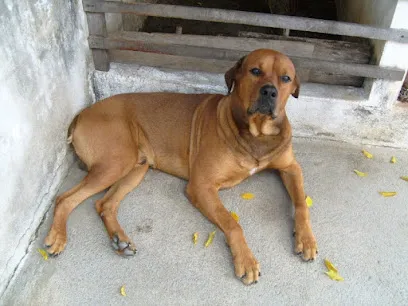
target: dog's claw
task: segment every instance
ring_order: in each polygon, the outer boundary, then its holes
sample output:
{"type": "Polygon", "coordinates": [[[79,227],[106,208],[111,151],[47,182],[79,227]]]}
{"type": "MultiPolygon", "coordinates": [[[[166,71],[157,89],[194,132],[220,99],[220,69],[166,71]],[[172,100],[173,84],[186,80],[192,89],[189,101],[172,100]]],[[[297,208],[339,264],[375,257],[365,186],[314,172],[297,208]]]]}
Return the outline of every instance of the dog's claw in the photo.
{"type": "Polygon", "coordinates": [[[123,250],[123,254],[126,256],[134,256],[137,252],[137,250],[135,249],[133,250],[129,248],[127,248],[123,250]]]}

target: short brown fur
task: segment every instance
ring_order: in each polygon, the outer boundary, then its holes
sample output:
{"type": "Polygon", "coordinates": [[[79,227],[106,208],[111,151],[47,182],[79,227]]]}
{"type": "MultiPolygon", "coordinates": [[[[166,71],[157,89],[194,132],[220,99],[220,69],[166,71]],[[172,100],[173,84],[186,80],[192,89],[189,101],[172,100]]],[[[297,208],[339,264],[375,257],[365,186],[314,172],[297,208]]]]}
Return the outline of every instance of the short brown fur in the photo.
{"type": "Polygon", "coordinates": [[[294,204],[295,210],[295,252],[302,253],[305,260],[316,259],[317,245],[312,231],[304,194],[302,171],[293,154],[291,139],[291,128],[285,112],[285,105],[290,95],[298,97],[300,85],[293,65],[288,57],[275,51],[262,49],[250,53],[226,73],[225,78],[230,92],[229,96],[206,94],[142,93],[117,95],[101,101],[83,110],[73,121],[69,129],[69,139],[79,157],[88,167],[88,175],[77,186],[57,197],[52,227],[45,241],[49,254],[58,254],[64,250],[67,241],[66,228],[67,217],[73,209],[88,197],[109,188],[104,197],[96,202],[96,209],[104,222],[115,249],[119,254],[130,255],[135,253],[135,247],[118,222],[117,217],[118,207],[123,197],[139,184],[150,166],[187,180],[186,194],[194,206],[223,231],[232,254],[236,274],[246,284],[256,283],[260,276],[260,265],[247,245],[241,226],[233,219],[220,200],[217,190],[234,186],[249,176],[264,169],[277,169],[294,204]],[[260,88],[266,84],[271,84],[279,90],[274,111],[271,115],[258,113],[247,113],[259,97],[260,88]],[[253,68],[260,68],[263,75],[255,76],[249,71],[253,68]],[[291,77],[291,82],[286,83],[281,80],[282,74],[291,77]]]}

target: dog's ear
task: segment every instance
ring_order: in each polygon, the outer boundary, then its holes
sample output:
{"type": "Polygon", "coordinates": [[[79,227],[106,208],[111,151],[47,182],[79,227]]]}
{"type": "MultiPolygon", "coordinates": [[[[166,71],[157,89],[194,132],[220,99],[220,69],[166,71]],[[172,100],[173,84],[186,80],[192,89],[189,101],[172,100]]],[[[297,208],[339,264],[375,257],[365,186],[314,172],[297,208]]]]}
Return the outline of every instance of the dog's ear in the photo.
{"type": "Polygon", "coordinates": [[[296,98],[298,98],[300,90],[300,81],[297,75],[295,77],[294,84],[295,88],[293,92],[292,91],[292,96],[296,98]]]}
{"type": "Polygon", "coordinates": [[[239,70],[240,69],[245,58],[245,56],[240,59],[237,62],[233,67],[226,72],[224,76],[225,80],[228,90],[228,94],[230,94],[234,84],[236,80],[236,75],[239,70]]]}

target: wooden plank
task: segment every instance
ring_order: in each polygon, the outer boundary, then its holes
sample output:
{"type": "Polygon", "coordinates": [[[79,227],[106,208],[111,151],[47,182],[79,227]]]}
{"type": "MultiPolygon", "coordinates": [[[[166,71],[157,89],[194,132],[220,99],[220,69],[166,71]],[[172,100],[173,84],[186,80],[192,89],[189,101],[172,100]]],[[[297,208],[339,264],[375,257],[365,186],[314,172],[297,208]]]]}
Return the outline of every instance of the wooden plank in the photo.
{"type": "MultiPolygon", "coordinates": [[[[102,38],[106,37],[107,33],[105,15],[104,13],[87,13],[87,18],[89,33],[91,35],[102,38]]],[[[109,56],[107,51],[103,48],[95,49],[92,49],[92,53],[95,69],[103,71],[108,71],[110,67],[109,60],[109,56]]]]}
{"type": "Polygon", "coordinates": [[[90,36],[88,40],[91,48],[106,49],[110,50],[115,49],[139,51],[153,53],[196,57],[205,59],[236,60],[248,54],[248,51],[207,48],[205,47],[173,44],[168,44],[154,43],[142,41],[117,40],[110,37],[106,38],[95,36],[90,36]]]}
{"type": "Polygon", "coordinates": [[[85,11],[92,12],[132,13],[142,15],[161,17],[218,22],[239,24],[286,29],[330,34],[357,37],[361,37],[380,40],[408,43],[408,31],[402,29],[382,28],[359,24],[309,18],[279,15],[231,10],[209,8],[181,6],[160,4],[136,3],[124,3],[107,1],[101,2],[95,2],[95,0],[84,0],[84,7],[85,11]]]}
{"type": "MultiPolygon", "coordinates": [[[[228,60],[238,60],[242,55],[248,53],[243,51],[210,48],[173,44],[147,43],[143,41],[136,41],[107,38],[103,38],[94,36],[89,38],[89,43],[91,48],[120,49],[158,53],[215,59],[228,60]]],[[[309,58],[304,58],[291,56],[291,58],[297,68],[320,70],[326,72],[364,77],[394,80],[398,81],[402,80],[405,74],[403,70],[371,65],[343,63],[309,58]]]]}
{"type": "Polygon", "coordinates": [[[242,37],[264,39],[281,40],[312,44],[314,45],[314,50],[311,57],[334,61],[365,64],[369,63],[372,55],[372,46],[368,43],[360,43],[335,40],[328,40],[312,38],[298,37],[291,37],[293,36],[285,37],[276,35],[254,32],[240,31],[237,36],[242,37]]]}
{"type": "MultiPolygon", "coordinates": [[[[235,65],[236,61],[209,59],[205,59],[193,57],[173,55],[149,53],[135,51],[121,50],[109,50],[112,62],[127,63],[134,63],[139,65],[156,67],[166,69],[190,71],[197,71],[213,73],[224,73],[235,65]]],[[[299,69],[297,73],[302,82],[307,82],[307,70],[299,69]]]]}
{"type": "Polygon", "coordinates": [[[184,35],[157,33],[131,32],[124,31],[110,34],[107,44],[110,46],[115,45],[110,42],[117,41],[132,41],[140,43],[153,44],[158,44],[179,45],[200,47],[216,49],[225,49],[250,52],[255,49],[260,49],[264,48],[269,49],[273,49],[286,54],[289,56],[310,57],[314,51],[314,45],[309,43],[277,40],[271,40],[248,38],[207,36],[207,35],[184,35]]]}

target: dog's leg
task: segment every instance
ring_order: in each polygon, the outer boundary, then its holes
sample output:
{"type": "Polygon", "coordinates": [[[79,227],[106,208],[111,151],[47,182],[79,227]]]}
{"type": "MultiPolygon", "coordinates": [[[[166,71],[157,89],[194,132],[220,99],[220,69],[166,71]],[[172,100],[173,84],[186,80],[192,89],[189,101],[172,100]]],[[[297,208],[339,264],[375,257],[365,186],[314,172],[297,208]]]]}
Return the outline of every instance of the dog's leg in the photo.
{"type": "Polygon", "coordinates": [[[112,240],[112,247],[120,254],[128,256],[133,256],[136,252],[136,248],[124,231],[120,225],[117,218],[118,209],[121,201],[130,191],[137,187],[145,175],[148,169],[148,164],[142,164],[144,165],[139,165],[131,171],[124,177],[112,186],[102,199],[98,200],[95,205],[98,213],[101,217],[107,230],[109,236],[112,240]]]}
{"type": "Polygon", "coordinates": [[[317,244],[311,228],[311,224],[309,215],[309,211],[305,199],[305,194],[303,184],[303,177],[300,165],[294,160],[291,165],[283,169],[279,169],[283,182],[287,190],[294,205],[295,211],[295,252],[303,255],[303,259],[307,261],[316,259],[317,249],[317,244]]]}
{"type": "Polygon", "coordinates": [[[48,253],[52,255],[57,255],[63,251],[67,242],[66,225],[69,214],[83,201],[93,195],[109,187],[122,177],[126,172],[118,168],[106,168],[102,166],[93,167],[81,183],[65,193],[61,196],[57,200],[54,212],[54,219],[49,233],[45,240],[45,244],[48,248],[48,253]]]}
{"type": "Polygon", "coordinates": [[[235,273],[237,277],[241,278],[244,283],[248,285],[258,281],[260,274],[260,266],[248,246],[241,227],[232,217],[219,198],[217,189],[213,186],[207,184],[202,181],[196,182],[191,180],[187,186],[186,192],[193,205],[200,210],[202,214],[206,216],[209,220],[222,230],[230,247],[233,259],[235,269],[235,273]]]}

